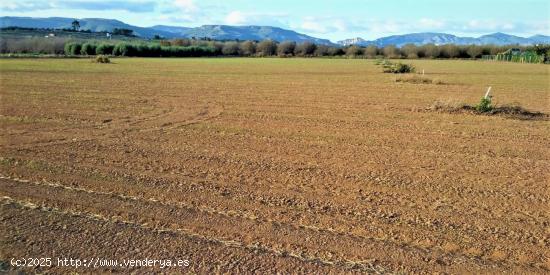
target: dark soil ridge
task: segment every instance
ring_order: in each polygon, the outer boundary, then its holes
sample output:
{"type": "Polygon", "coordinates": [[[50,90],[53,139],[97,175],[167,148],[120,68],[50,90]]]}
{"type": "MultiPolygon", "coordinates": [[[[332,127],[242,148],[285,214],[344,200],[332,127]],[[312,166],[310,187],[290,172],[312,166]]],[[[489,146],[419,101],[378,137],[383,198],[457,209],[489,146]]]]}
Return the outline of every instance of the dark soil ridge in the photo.
{"type": "Polygon", "coordinates": [[[498,116],[511,119],[524,120],[539,120],[546,121],[550,120],[550,116],[547,114],[541,112],[531,111],[517,105],[507,105],[497,106],[493,107],[490,111],[484,112],[476,110],[475,106],[464,104],[456,106],[453,106],[449,104],[440,102],[436,102],[425,110],[434,111],[444,113],[455,113],[492,116],[498,116]]]}

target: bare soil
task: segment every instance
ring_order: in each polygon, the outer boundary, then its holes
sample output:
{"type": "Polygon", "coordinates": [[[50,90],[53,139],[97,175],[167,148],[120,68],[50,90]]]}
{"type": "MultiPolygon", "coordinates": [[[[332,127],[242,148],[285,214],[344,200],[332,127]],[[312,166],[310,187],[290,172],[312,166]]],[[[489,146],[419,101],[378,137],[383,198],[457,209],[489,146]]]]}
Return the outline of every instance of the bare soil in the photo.
{"type": "Polygon", "coordinates": [[[448,85],[419,85],[396,82],[368,60],[240,59],[117,59],[113,65],[95,64],[85,60],[0,60],[0,157],[0,267],[5,271],[39,273],[155,272],[224,273],[451,273],[493,273],[542,274],[550,272],[549,156],[550,132],[548,120],[513,120],[497,116],[476,116],[465,113],[416,112],[414,108],[424,108],[440,98],[474,103],[481,97],[489,79],[500,102],[517,102],[529,109],[549,113],[548,66],[464,61],[417,61],[415,65],[448,85]],[[189,259],[189,267],[157,268],[129,268],[13,267],[9,260],[19,257],[53,257],[131,259],[189,259]],[[520,82],[526,69],[530,69],[530,82],[520,82]]]}

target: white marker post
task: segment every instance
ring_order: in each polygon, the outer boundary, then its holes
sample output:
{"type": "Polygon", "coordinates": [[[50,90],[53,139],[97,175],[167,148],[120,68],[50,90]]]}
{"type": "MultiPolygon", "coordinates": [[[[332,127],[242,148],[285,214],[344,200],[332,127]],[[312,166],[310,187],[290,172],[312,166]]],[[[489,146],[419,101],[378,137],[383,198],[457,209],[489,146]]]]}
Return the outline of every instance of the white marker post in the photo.
{"type": "Polygon", "coordinates": [[[489,99],[490,98],[490,94],[492,87],[490,87],[492,86],[488,87],[487,91],[484,97],[485,99],[489,99]]]}
{"type": "Polygon", "coordinates": [[[423,68],[422,73],[423,77],[425,74],[425,70],[423,68]]]}

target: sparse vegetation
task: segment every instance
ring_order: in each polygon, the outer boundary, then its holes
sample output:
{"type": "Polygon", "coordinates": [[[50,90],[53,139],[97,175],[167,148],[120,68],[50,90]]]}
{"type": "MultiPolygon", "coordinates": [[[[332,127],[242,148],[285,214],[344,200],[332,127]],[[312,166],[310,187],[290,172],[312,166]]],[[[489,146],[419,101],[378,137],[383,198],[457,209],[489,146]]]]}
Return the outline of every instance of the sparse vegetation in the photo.
{"type": "Polygon", "coordinates": [[[0,39],[0,53],[5,54],[53,54],[60,55],[65,53],[65,47],[67,43],[67,39],[56,37],[50,38],[36,37],[31,38],[19,39],[8,38],[6,39],[0,39]]]}
{"type": "Polygon", "coordinates": [[[393,63],[388,61],[384,61],[386,62],[382,64],[384,69],[384,73],[391,73],[398,74],[411,73],[415,72],[415,68],[413,65],[409,64],[397,63],[393,63]]]}
{"type": "Polygon", "coordinates": [[[91,59],[96,63],[109,63],[111,62],[109,57],[104,55],[99,55],[94,58],[96,59],[91,59]]]}
{"type": "Polygon", "coordinates": [[[466,104],[462,102],[455,100],[438,100],[431,104],[433,105],[428,107],[428,110],[440,112],[452,113],[459,112],[466,110],[473,110],[475,109],[466,104]]]}
{"type": "Polygon", "coordinates": [[[415,74],[413,75],[409,75],[401,77],[396,78],[395,81],[398,82],[404,83],[421,84],[432,84],[441,85],[445,84],[444,82],[439,79],[433,79],[419,75],[415,74]]]}
{"type": "Polygon", "coordinates": [[[449,100],[443,101],[439,100],[434,102],[427,110],[448,113],[466,113],[482,115],[496,115],[514,119],[527,120],[548,120],[549,115],[541,112],[534,112],[526,109],[518,104],[510,104],[499,106],[493,106],[490,99],[483,98],[477,105],[473,106],[454,100],[449,100]]]}
{"type": "Polygon", "coordinates": [[[491,97],[482,97],[480,101],[475,107],[475,109],[479,112],[483,113],[490,112],[492,109],[493,111],[492,101],[491,97]]]}

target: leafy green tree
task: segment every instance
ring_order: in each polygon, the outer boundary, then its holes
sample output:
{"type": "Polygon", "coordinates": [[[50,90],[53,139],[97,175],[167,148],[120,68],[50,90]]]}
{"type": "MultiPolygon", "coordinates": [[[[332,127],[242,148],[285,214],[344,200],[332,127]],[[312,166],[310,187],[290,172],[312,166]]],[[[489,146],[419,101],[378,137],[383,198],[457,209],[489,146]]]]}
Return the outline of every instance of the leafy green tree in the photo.
{"type": "Polygon", "coordinates": [[[75,19],[75,20],[72,21],[71,26],[72,24],[72,28],[74,31],[78,31],[80,28],[80,23],[79,21],[75,19]]]}
{"type": "Polygon", "coordinates": [[[81,48],[80,53],[80,54],[85,55],[94,55],[96,52],[96,46],[94,44],[88,43],[84,43],[81,48]]]}
{"type": "Polygon", "coordinates": [[[71,43],[66,43],[64,48],[66,56],[67,55],[77,55],[81,54],[81,50],[82,46],[80,43],[74,42],[69,42],[71,43]]]}
{"type": "Polygon", "coordinates": [[[96,47],[96,55],[112,55],[113,53],[113,51],[114,45],[102,43],[96,47]]]}

